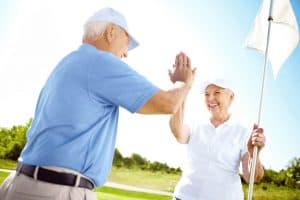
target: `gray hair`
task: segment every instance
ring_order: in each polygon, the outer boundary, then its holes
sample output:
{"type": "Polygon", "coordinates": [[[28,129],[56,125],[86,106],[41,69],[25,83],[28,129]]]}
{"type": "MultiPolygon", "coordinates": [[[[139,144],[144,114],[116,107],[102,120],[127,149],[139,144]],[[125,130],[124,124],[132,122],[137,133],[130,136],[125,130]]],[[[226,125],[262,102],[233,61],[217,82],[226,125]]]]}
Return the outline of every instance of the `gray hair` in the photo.
{"type": "Polygon", "coordinates": [[[89,22],[85,24],[84,25],[84,30],[83,39],[91,38],[94,39],[101,37],[102,37],[107,27],[110,23],[111,22],[96,21],[98,22],[89,22]]]}

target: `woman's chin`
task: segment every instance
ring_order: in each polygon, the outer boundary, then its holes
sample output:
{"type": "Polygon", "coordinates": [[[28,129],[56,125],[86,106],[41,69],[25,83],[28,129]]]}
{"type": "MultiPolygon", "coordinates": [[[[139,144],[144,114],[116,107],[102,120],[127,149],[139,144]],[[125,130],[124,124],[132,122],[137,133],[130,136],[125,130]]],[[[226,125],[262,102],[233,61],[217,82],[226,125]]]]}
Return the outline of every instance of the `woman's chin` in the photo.
{"type": "Polygon", "coordinates": [[[217,108],[209,108],[209,112],[212,114],[215,114],[219,112],[219,109],[217,108]]]}
{"type": "Polygon", "coordinates": [[[212,117],[218,117],[220,114],[219,110],[215,108],[216,109],[213,109],[209,110],[210,113],[212,117]]]}

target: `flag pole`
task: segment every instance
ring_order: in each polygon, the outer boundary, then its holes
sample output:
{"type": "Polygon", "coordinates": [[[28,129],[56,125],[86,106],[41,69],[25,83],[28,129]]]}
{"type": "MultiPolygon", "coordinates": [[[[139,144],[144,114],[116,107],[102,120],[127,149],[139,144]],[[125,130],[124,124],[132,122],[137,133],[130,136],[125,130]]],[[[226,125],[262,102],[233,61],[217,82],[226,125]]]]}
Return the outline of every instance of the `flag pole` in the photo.
{"type": "MultiPolygon", "coordinates": [[[[267,40],[265,53],[264,62],[263,72],[261,88],[260,101],[259,105],[258,118],[257,125],[259,128],[260,124],[261,114],[262,109],[262,105],[264,90],[265,81],[267,62],[268,56],[269,44],[271,28],[271,24],[273,20],[272,15],[273,4],[273,0],[270,0],[269,14],[268,21],[268,25],[267,40]]],[[[257,158],[258,150],[257,146],[254,146],[253,155],[252,161],[251,162],[249,187],[248,194],[248,200],[252,200],[253,191],[254,179],[256,166],[256,162],[257,158]]]]}

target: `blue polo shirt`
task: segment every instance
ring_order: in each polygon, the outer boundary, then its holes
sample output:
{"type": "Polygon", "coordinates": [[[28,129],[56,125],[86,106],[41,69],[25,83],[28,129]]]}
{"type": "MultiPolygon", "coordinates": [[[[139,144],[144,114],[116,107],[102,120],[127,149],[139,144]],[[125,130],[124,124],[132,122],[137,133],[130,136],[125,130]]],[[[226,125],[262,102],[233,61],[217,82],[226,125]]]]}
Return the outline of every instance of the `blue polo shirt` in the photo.
{"type": "Polygon", "coordinates": [[[40,94],[31,126],[27,133],[27,143],[18,160],[27,164],[43,166],[52,166],[63,167],[78,171],[93,180],[98,187],[104,184],[110,172],[115,145],[119,111],[119,106],[124,108],[133,113],[139,110],[159,89],[111,53],[100,51],[93,46],[86,44],[82,44],[79,49],[66,56],[56,67],[49,77],[40,94]]]}

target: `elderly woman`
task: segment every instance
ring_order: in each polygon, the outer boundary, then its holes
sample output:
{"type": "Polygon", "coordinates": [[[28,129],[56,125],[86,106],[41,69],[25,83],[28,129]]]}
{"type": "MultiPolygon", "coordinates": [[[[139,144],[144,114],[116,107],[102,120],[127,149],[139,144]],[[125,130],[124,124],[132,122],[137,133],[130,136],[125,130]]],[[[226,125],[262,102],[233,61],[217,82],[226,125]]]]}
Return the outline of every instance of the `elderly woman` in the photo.
{"type": "MultiPolygon", "coordinates": [[[[265,146],[265,137],[262,129],[254,125],[252,132],[234,121],[233,117],[228,110],[234,99],[234,92],[225,79],[217,79],[205,82],[202,89],[205,99],[206,106],[211,115],[209,119],[205,122],[200,122],[197,126],[193,127],[183,124],[184,114],[184,103],[178,111],[170,117],[170,127],[173,134],[179,143],[183,144],[187,144],[188,162],[188,166],[183,172],[183,174],[175,189],[174,196],[174,200],[240,200],[244,199],[239,172],[240,163],[242,163],[243,177],[249,183],[250,175],[250,169],[249,165],[253,154],[254,145],[258,147],[258,153],[265,146]]],[[[262,179],[264,171],[258,155],[256,166],[255,180],[256,182],[262,179]]],[[[170,77],[173,83],[177,80],[176,74],[170,73],[170,77]]]]}

